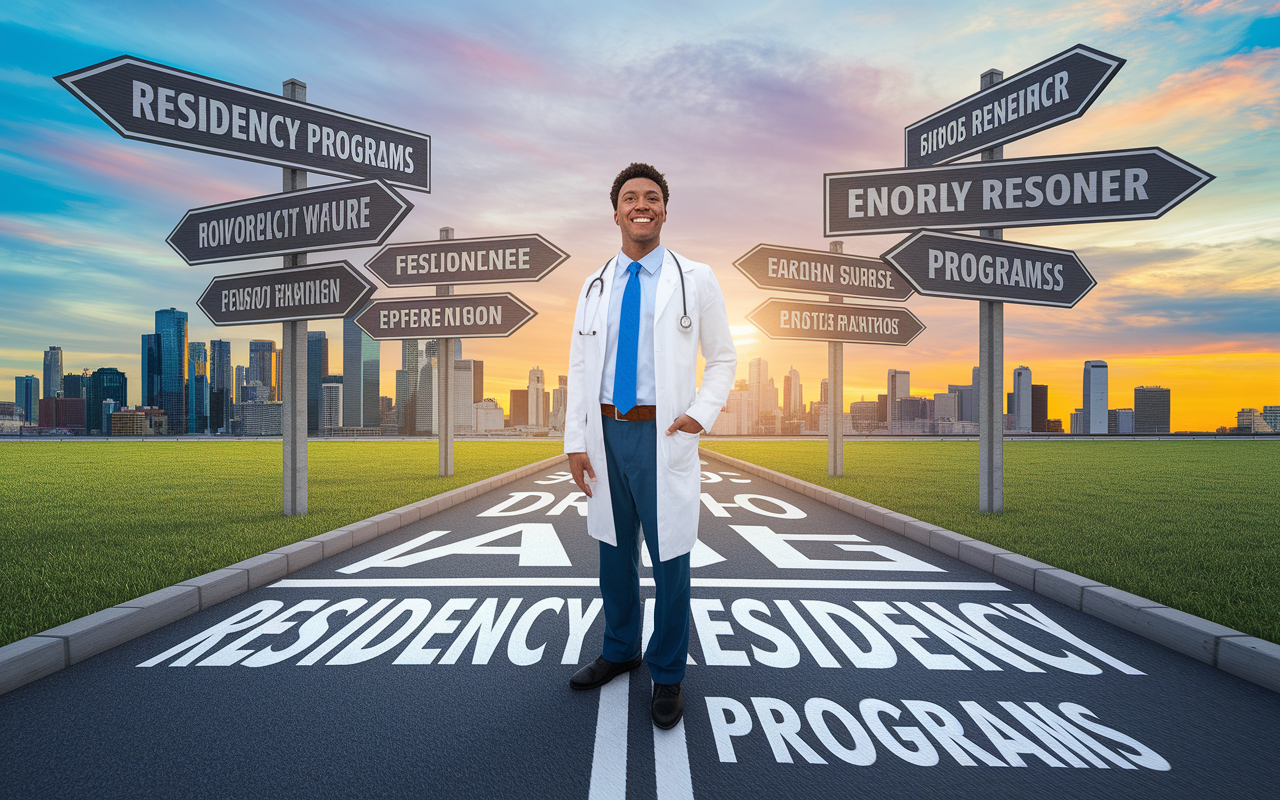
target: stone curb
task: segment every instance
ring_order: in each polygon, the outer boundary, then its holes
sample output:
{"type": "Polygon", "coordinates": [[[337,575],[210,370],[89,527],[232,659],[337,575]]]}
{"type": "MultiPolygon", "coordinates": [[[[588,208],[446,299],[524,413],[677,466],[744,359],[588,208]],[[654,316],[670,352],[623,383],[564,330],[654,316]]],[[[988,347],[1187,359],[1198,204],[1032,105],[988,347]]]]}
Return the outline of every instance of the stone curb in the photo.
{"type": "Polygon", "coordinates": [[[472,498],[545,469],[567,459],[562,454],[327,532],[323,533],[114,606],[0,647],[0,695],[8,692],[230,598],[279,579],[284,576],[472,498]]]}
{"type": "Polygon", "coordinates": [[[720,460],[743,472],[755,475],[844,511],[1018,585],[1258,685],[1280,693],[1280,645],[1263,640],[998,547],[748,462],[700,447],[701,456],[720,460]]]}

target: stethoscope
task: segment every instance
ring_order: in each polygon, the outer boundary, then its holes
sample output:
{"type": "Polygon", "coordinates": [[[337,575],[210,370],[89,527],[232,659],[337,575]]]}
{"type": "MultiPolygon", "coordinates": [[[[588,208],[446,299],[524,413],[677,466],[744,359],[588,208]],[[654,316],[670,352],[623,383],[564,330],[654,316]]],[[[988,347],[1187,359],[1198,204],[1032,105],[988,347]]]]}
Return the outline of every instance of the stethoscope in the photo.
{"type": "MultiPolygon", "coordinates": [[[[680,280],[682,297],[682,309],[683,313],[679,321],[679,326],[682,331],[687,333],[691,331],[692,321],[687,312],[687,299],[682,266],[674,252],[669,251],[677,265],[677,272],[680,280]]],[[[617,255],[610,259],[588,285],[584,298],[589,299],[592,289],[599,283],[598,304],[602,299],[605,286],[603,276],[606,270],[617,261],[617,255]]],[[[579,335],[597,335],[595,330],[588,332],[579,329],[579,335]]],[[[599,305],[596,309],[587,313],[584,319],[592,318],[599,305]]]]}

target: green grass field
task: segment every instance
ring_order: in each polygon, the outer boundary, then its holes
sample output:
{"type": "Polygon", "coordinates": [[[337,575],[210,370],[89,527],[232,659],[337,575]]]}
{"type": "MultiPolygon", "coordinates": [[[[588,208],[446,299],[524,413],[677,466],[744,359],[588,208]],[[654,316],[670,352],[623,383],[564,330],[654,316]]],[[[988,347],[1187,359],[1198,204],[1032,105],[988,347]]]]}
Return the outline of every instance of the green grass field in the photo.
{"type": "Polygon", "coordinates": [[[996,515],[977,512],[977,442],[848,442],[845,446],[845,476],[833,479],[826,474],[826,442],[710,441],[705,446],[996,545],[1274,642],[1280,642],[1280,493],[1275,488],[1280,469],[1280,443],[1245,441],[1008,442],[1004,447],[1004,511],[996,515]]]}
{"type": "Polygon", "coordinates": [[[275,548],[558,454],[563,449],[559,441],[460,442],[455,445],[455,476],[438,477],[436,442],[316,442],[309,444],[309,513],[302,517],[282,517],[282,445],[278,442],[102,442],[70,443],[38,442],[0,445],[0,645],[275,548]]]}

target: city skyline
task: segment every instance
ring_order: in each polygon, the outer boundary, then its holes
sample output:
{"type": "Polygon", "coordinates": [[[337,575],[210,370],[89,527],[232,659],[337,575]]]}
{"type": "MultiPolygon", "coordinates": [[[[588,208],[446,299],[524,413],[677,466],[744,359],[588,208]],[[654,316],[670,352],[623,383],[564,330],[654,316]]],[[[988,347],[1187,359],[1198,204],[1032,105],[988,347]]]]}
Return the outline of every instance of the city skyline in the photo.
{"type": "MultiPolygon", "coordinates": [[[[488,394],[498,399],[526,384],[531,352],[549,377],[566,371],[571,308],[585,277],[615,252],[618,238],[604,196],[613,174],[632,158],[652,161],[671,179],[672,199],[664,242],[690,258],[711,263],[726,294],[743,379],[753,358],[797,368],[809,387],[825,376],[825,345],[768,341],[744,320],[746,312],[774,293],[755,289],[730,263],[760,242],[827,250],[820,228],[822,172],[900,165],[902,127],[976,90],[978,73],[995,66],[1010,75],[1079,41],[1129,60],[1084,118],[1006,146],[1005,157],[1159,145],[1219,177],[1161,220],[1020,230],[1007,238],[1076,250],[1099,283],[1074,310],[1005,306],[1005,384],[1020,363],[1033,367],[1037,383],[1071,387],[1086,359],[1110,364],[1108,408],[1128,407],[1131,387],[1157,384],[1174,389],[1173,429],[1208,430],[1230,424],[1240,407],[1263,407],[1280,392],[1274,225],[1280,206],[1274,151],[1280,72],[1274,6],[1244,3],[1206,5],[1008,4],[987,9],[980,24],[965,9],[932,3],[847,9],[814,5],[781,16],[762,7],[690,9],[680,20],[629,22],[638,40],[660,55],[662,92],[628,86],[626,61],[602,60],[588,30],[621,22],[621,11],[591,7],[570,21],[561,14],[531,15],[505,30],[484,22],[495,9],[477,5],[434,16],[408,5],[367,13],[396,24],[350,30],[337,19],[299,21],[253,8],[167,9],[161,37],[144,6],[20,5],[0,17],[0,95],[10,111],[0,130],[7,194],[0,212],[1,275],[10,291],[0,301],[0,380],[42,373],[37,365],[51,343],[65,350],[65,373],[108,366],[142,377],[137,339],[158,307],[187,311],[191,341],[227,340],[241,354],[250,339],[282,339],[278,325],[215,329],[195,308],[195,298],[213,275],[278,266],[278,258],[187,268],[163,241],[186,209],[279,191],[278,170],[120,139],[50,78],[125,52],[271,92],[290,76],[307,81],[310,101],[421,131],[433,136],[433,193],[407,193],[416,207],[391,241],[431,241],[446,224],[463,237],[539,232],[574,256],[540,283],[505,285],[540,313],[511,339],[467,341],[468,355],[486,362],[488,394]],[[619,145],[613,132],[635,110],[668,121],[650,143],[619,145]],[[406,62],[382,44],[394,27],[432,44],[406,62]],[[282,49],[265,45],[299,23],[316,48],[282,49]],[[507,200],[511,186],[548,186],[547,197],[534,204],[507,200]],[[318,55],[341,40],[349,69],[318,55]],[[765,187],[747,215],[735,198],[765,187]],[[418,77],[449,74],[448,90],[418,77]]],[[[945,392],[978,358],[974,303],[915,296],[905,303],[928,327],[909,348],[846,346],[844,397],[878,394],[887,368],[915,372],[921,393],[945,392]]],[[[399,344],[379,344],[382,394],[393,394],[399,344]]],[[[899,237],[845,237],[845,252],[878,256],[899,237]]],[[[1047,416],[1067,420],[1079,403],[1072,392],[1051,391],[1047,416]]],[[[340,343],[343,323],[330,319],[309,325],[340,343]]],[[[332,252],[360,266],[371,250],[332,252]]]]}

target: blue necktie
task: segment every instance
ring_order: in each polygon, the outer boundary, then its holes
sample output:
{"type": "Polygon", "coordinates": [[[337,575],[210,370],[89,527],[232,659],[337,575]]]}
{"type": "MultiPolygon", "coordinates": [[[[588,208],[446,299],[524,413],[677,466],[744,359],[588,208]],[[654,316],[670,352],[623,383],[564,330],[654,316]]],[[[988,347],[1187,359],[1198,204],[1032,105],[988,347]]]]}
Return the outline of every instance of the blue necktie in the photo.
{"type": "Polygon", "coordinates": [[[620,312],[618,336],[615,357],[615,380],[613,392],[613,403],[620,414],[628,413],[636,404],[637,361],[641,300],[641,289],[638,274],[642,264],[633,261],[628,268],[630,275],[624,291],[620,312]]]}

